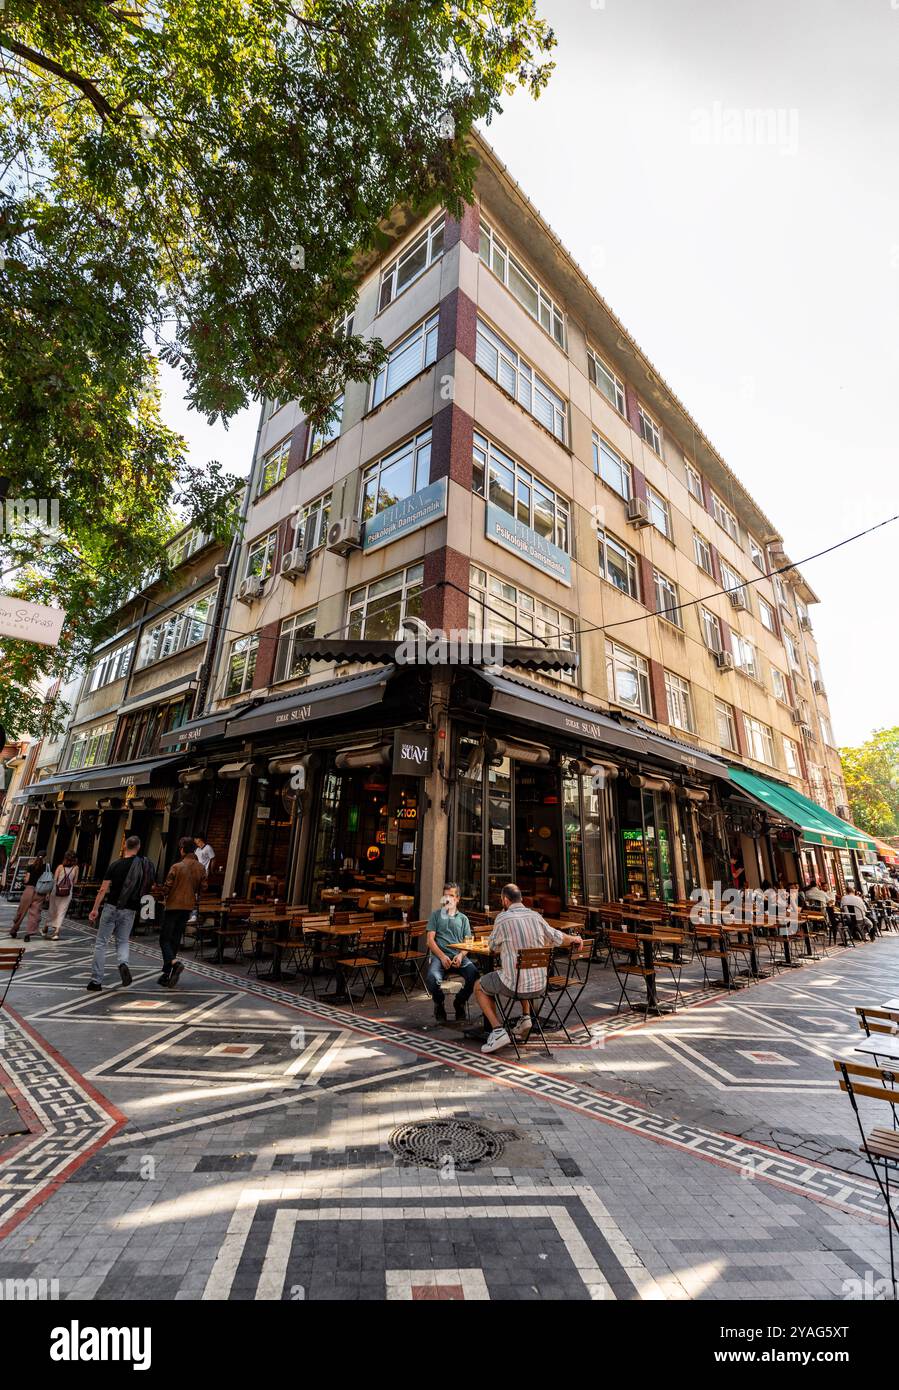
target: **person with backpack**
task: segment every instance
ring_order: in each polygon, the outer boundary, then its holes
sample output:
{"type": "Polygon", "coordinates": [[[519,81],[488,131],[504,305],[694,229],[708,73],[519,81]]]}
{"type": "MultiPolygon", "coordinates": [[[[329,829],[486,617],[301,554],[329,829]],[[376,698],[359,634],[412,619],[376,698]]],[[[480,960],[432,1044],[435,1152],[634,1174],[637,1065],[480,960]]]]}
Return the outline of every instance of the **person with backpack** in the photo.
{"type": "Polygon", "coordinates": [[[49,912],[41,934],[53,940],[58,940],[61,928],[72,900],[72,893],[77,882],[79,873],[76,854],[68,851],[54,873],[54,885],[49,898],[49,912]]]}
{"type": "Polygon", "coordinates": [[[46,895],[52,887],[52,874],[49,886],[46,881],[46,877],[49,872],[43,854],[39,853],[30,862],[25,873],[23,889],[10,933],[11,938],[16,938],[20,927],[24,921],[25,927],[22,939],[27,943],[38,928],[40,915],[46,901],[46,895]]]}
{"type": "Polygon", "coordinates": [[[125,841],[123,855],[110,864],[98,891],[94,906],[89,915],[89,921],[99,923],[90,979],[86,990],[96,992],[102,989],[107,945],[115,937],[118,967],[123,985],[128,986],[133,982],[129,966],[130,938],[137,912],[155,877],[152,862],[140,855],[141,841],[137,836],[129,836],[125,841]]]}
{"type": "Polygon", "coordinates": [[[183,964],[177,957],[186,924],[195,906],[200,887],[205,880],[205,871],[196,854],[194,839],[184,836],[179,842],[180,859],[170,869],[162,889],[165,911],[164,919],[160,934],[160,944],[163,961],[163,972],[158,981],[162,987],[174,988],[183,969],[183,964]]]}

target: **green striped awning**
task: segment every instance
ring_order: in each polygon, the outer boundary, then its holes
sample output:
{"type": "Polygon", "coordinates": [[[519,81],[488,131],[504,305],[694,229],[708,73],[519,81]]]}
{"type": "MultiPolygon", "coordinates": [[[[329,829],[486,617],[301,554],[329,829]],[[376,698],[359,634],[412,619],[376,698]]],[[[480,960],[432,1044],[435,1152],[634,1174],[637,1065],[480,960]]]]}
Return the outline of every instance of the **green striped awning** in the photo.
{"type": "Polygon", "coordinates": [[[806,842],[830,848],[859,848],[854,839],[850,844],[843,828],[844,824],[806,797],[784,784],[744,769],[730,766],[731,780],[751,797],[766,806],[795,827],[806,842]]]}

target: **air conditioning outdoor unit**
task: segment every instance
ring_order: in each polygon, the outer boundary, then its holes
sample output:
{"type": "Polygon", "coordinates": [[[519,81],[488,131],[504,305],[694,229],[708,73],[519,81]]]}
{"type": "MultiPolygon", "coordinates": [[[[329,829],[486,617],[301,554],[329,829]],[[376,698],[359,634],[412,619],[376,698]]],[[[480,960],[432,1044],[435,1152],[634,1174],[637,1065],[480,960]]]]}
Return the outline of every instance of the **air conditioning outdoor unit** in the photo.
{"type": "Polygon", "coordinates": [[[797,725],[802,725],[804,722],[804,717],[802,713],[799,709],[793,708],[790,711],[792,722],[797,725]]]}
{"type": "Polygon", "coordinates": [[[306,572],[308,564],[308,554],[305,546],[299,546],[286,552],[282,557],[279,568],[280,575],[284,578],[294,580],[306,572]]]}
{"type": "Polygon", "coordinates": [[[811,631],[811,621],[807,614],[799,617],[799,626],[806,631],[811,631]]]}
{"type": "Polygon", "coordinates": [[[748,600],[744,589],[739,588],[730,591],[729,595],[732,606],[737,609],[748,610],[748,600]]]}
{"type": "Polygon", "coordinates": [[[633,497],[627,501],[626,511],[627,521],[636,527],[641,528],[650,524],[648,505],[645,499],[638,497],[633,497]]]}
{"type": "Polygon", "coordinates": [[[362,541],[362,523],[356,517],[344,517],[329,525],[327,540],[327,548],[330,552],[345,556],[353,550],[361,547],[362,541]]]}
{"type": "Polygon", "coordinates": [[[714,652],[715,660],[719,670],[724,671],[734,671],[734,660],[731,653],[723,650],[714,652]]]}
{"type": "Polygon", "coordinates": [[[817,679],[812,682],[815,693],[821,696],[825,696],[825,689],[823,683],[820,679],[817,679]]]}
{"type": "Polygon", "coordinates": [[[238,600],[246,604],[250,604],[260,599],[264,593],[265,580],[258,576],[252,576],[243,580],[239,586],[237,594],[238,600]]]}

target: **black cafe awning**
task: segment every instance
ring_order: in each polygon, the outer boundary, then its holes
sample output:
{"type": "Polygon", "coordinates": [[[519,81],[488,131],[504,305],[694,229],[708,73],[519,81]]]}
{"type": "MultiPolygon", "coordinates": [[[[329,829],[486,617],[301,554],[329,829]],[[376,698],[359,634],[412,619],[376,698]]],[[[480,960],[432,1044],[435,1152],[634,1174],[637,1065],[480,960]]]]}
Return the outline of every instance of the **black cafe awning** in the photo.
{"type": "MultiPolygon", "coordinates": [[[[388,640],[349,640],[341,637],[303,639],[295,642],[293,649],[296,654],[312,660],[340,662],[376,662],[380,664],[420,664],[416,658],[419,645],[417,638],[413,635],[406,639],[388,640]]],[[[575,652],[540,646],[502,645],[502,665],[549,672],[577,670],[579,658],[575,652]]],[[[477,659],[472,660],[462,648],[454,652],[450,648],[445,661],[426,658],[426,664],[472,666],[479,670],[483,662],[477,659]]],[[[421,637],[421,648],[425,650],[439,635],[432,633],[421,637]]],[[[477,639],[472,638],[469,643],[477,649],[477,639]]]]}
{"type": "Polygon", "coordinates": [[[560,731],[586,743],[597,743],[643,759],[661,760],[696,772],[728,779],[727,765],[704,752],[655,732],[638,721],[628,721],[598,710],[571,696],[564,695],[522,678],[480,670],[477,675],[491,687],[490,711],[560,731]]]}
{"type": "Polygon", "coordinates": [[[229,738],[248,736],[261,732],[296,729],[314,721],[335,717],[381,703],[384,698],[388,682],[395,669],[391,664],[364,673],[308,686],[287,696],[265,701],[236,718],[229,719],[227,733],[229,738]]]}
{"type": "Polygon", "coordinates": [[[234,718],[234,710],[232,709],[187,722],[162,734],[159,739],[158,747],[160,752],[170,752],[179,747],[191,748],[200,743],[224,736],[229,720],[234,718]]]}
{"type": "Polygon", "coordinates": [[[117,789],[124,789],[130,786],[147,786],[154,782],[158,784],[175,784],[175,769],[181,766],[181,760],[169,757],[132,763],[85,769],[46,779],[27,789],[29,796],[37,796],[60,791],[71,792],[87,792],[117,789]]]}

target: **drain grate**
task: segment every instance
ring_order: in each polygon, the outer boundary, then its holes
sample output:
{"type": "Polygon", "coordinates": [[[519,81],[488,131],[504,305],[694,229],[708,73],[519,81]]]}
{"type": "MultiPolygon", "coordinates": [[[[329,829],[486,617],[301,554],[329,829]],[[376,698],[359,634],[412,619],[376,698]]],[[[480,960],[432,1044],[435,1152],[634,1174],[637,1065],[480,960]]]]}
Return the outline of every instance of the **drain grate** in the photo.
{"type": "Polygon", "coordinates": [[[409,1123],[394,1130],[388,1140],[389,1147],[397,1157],[407,1164],[435,1168],[443,1168],[451,1164],[456,1170],[467,1171],[475,1164],[494,1161],[504,1152],[503,1136],[469,1121],[450,1119],[409,1123]]]}

